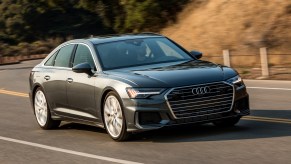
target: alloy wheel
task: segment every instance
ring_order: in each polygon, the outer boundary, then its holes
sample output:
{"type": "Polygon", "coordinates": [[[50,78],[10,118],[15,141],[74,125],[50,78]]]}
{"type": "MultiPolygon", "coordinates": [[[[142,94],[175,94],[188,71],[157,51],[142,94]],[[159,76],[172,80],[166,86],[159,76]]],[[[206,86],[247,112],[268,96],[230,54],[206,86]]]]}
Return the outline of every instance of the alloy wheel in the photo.
{"type": "Polygon", "coordinates": [[[118,100],[115,96],[111,95],[106,98],[104,106],[104,119],[105,125],[108,131],[112,137],[117,138],[119,137],[122,131],[123,125],[123,116],[121,106],[118,100]]]}
{"type": "Polygon", "coordinates": [[[38,90],[35,95],[34,102],[35,115],[37,120],[38,124],[43,127],[46,125],[48,117],[48,112],[47,103],[44,93],[40,90],[38,90]]]}

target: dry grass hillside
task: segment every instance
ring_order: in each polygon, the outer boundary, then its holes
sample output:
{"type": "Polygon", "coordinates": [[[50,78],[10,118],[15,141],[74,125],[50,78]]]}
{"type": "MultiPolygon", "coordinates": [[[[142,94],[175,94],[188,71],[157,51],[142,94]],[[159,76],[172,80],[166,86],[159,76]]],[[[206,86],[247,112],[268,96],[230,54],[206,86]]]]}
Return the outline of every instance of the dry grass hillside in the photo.
{"type": "Polygon", "coordinates": [[[291,54],[291,0],[192,0],[183,10],[178,17],[177,21],[162,30],[161,33],[171,38],[190,50],[196,49],[201,51],[205,54],[221,54],[223,49],[230,49],[234,55],[257,54],[260,47],[267,47],[271,54],[291,54]]]}

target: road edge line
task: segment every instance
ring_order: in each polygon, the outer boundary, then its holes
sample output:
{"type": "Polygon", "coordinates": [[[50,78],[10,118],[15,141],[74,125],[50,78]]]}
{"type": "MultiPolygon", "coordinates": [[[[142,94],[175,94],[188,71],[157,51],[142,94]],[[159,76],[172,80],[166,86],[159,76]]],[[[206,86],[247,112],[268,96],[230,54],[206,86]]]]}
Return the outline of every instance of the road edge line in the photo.
{"type": "Polygon", "coordinates": [[[76,151],[60,148],[55,147],[41,144],[25,141],[11,138],[0,136],[0,140],[2,140],[17,143],[34,147],[36,147],[49,150],[66,153],[68,154],[77,155],[79,156],[91,158],[106,161],[113,162],[123,164],[143,164],[141,163],[130,161],[119,159],[108,157],[102,156],[76,151]]]}

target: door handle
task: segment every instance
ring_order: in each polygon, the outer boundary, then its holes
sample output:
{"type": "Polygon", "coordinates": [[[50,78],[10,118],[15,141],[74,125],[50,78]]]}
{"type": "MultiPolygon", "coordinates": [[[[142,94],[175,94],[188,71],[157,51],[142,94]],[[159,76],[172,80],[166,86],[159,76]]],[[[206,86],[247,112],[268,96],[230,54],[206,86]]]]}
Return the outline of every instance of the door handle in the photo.
{"type": "Polygon", "coordinates": [[[68,78],[67,81],[68,83],[72,83],[73,81],[73,79],[72,78],[68,78]]]}
{"type": "Polygon", "coordinates": [[[51,77],[47,75],[43,78],[46,80],[49,80],[50,78],[51,77]]]}

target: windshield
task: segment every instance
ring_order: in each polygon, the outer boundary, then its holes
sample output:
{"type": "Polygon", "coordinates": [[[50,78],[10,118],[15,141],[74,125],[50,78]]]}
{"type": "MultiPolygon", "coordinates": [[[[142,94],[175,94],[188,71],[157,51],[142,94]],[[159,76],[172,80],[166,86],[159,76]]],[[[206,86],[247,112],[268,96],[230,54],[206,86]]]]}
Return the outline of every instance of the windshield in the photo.
{"type": "Polygon", "coordinates": [[[172,42],[165,38],[146,38],[144,39],[135,39],[119,41],[107,43],[99,44],[95,45],[99,55],[99,58],[103,67],[105,70],[137,66],[162,63],[166,62],[170,62],[188,60],[194,60],[188,54],[172,42]]]}

